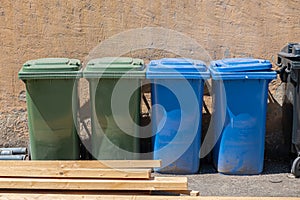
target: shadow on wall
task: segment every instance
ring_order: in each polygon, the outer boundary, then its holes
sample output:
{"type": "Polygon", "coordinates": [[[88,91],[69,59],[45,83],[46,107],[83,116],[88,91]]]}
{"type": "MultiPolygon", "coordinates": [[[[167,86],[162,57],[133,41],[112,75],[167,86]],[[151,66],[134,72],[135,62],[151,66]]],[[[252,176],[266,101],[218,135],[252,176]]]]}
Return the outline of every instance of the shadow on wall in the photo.
{"type": "MultiPolygon", "coordinates": [[[[291,131],[285,130],[283,128],[283,121],[287,121],[291,122],[291,120],[285,118],[289,115],[284,114],[287,107],[285,102],[282,103],[277,101],[274,97],[275,95],[269,91],[268,98],[269,101],[267,111],[266,133],[265,152],[265,158],[273,160],[284,160],[288,159],[290,154],[291,140],[291,131]]],[[[285,98],[284,91],[282,90],[284,87],[283,83],[277,88],[282,88],[280,92],[280,100],[285,98]]]]}

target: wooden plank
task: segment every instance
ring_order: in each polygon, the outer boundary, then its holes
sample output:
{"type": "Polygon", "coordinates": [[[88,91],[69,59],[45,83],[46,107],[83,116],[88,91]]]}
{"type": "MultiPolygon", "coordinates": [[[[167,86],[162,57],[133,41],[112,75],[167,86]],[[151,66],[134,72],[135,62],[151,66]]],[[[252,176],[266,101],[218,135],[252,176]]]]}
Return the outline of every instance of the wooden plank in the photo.
{"type": "Polygon", "coordinates": [[[96,190],[62,190],[64,191],[60,190],[31,190],[25,189],[27,190],[19,189],[0,189],[0,194],[5,194],[3,193],[12,194],[48,194],[67,195],[84,195],[82,196],[91,195],[151,195],[151,191],[141,191],[123,190],[100,190],[102,191],[96,190]]]}
{"type": "Polygon", "coordinates": [[[34,177],[36,178],[41,177],[46,178],[44,177],[53,178],[106,178],[129,179],[147,179],[151,178],[151,169],[92,169],[80,168],[76,169],[72,168],[73,169],[65,168],[41,168],[37,167],[33,168],[22,167],[18,166],[19,167],[14,167],[0,168],[0,177],[34,177]]]}
{"type": "Polygon", "coordinates": [[[110,168],[123,168],[127,169],[132,168],[151,168],[160,167],[161,165],[161,161],[159,160],[105,160],[97,161],[99,160],[89,161],[83,161],[77,160],[79,161],[0,161],[0,168],[5,167],[9,167],[18,166],[30,168],[31,167],[37,168],[35,167],[54,168],[88,168],[92,169],[99,168],[105,169],[110,168]]]}
{"type": "Polygon", "coordinates": [[[201,194],[199,193],[201,192],[192,190],[190,193],[190,196],[199,196],[201,194]]]}
{"type": "Polygon", "coordinates": [[[148,180],[124,180],[102,179],[61,179],[39,178],[0,178],[0,189],[39,189],[72,190],[138,190],[149,191],[160,190],[164,191],[173,190],[171,191],[180,190],[187,190],[187,177],[158,177],[148,180]]]}
{"type": "Polygon", "coordinates": [[[68,200],[83,200],[81,199],[88,200],[117,200],[115,199],[122,200],[172,200],[176,199],[181,200],[300,200],[300,197],[227,197],[205,196],[194,197],[186,196],[161,196],[139,195],[100,195],[102,194],[96,195],[97,194],[91,195],[85,195],[79,194],[81,195],[63,194],[34,194],[20,193],[18,194],[14,193],[0,193],[0,199],[11,200],[46,200],[44,199],[51,200],[57,200],[61,199],[68,200]]]}

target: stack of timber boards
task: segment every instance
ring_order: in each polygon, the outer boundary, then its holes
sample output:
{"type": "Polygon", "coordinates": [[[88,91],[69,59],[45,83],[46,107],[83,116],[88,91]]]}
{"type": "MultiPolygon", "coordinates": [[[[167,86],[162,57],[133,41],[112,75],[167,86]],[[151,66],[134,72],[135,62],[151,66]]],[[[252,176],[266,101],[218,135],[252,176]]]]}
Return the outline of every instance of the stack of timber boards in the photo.
{"type": "Polygon", "coordinates": [[[157,196],[151,195],[153,196],[147,195],[149,196],[143,195],[88,195],[78,195],[70,194],[72,195],[64,194],[29,194],[25,193],[25,194],[6,193],[4,194],[0,194],[0,200],[37,200],[46,200],[44,199],[51,200],[175,200],[173,199],[180,200],[299,200],[299,197],[232,197],[210,196],[192,197],[188,196],[157,196]]]}
{"type": "Polygon", "coordinates": [[[101,161],[0,161],[0,192],[15,191],[13,192],[35,191],[33,193],[45,191],[49,194],[55,191],[60,193],[71,192],[80,192],[84,195],[84,192],[97,192],[97,194],[146,194],[150,194],[157,191],[161,191],[179,194],[186,194],[197,195],[197,192],[192,192],[188,190],[187,181],[187,177],[151,177],[151,170],[152,168],[161,166],[161,161],[155,160],[103,160],[101,161]]]}

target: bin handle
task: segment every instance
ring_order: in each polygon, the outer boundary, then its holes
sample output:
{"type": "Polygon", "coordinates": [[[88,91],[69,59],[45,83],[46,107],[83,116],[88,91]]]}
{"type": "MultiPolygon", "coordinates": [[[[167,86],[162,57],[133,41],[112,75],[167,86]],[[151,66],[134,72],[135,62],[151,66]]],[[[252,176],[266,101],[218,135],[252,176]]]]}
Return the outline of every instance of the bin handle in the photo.
{"type": "Polygon", "coordinates": [[[277,70],[275,70],[276,72],[279,76],[282,82],[287,82],[287,77],[290,75],[291,71],[287,66],[284,66],[280,65],[280,68],[277,70]]]}
{"type": "Polygon", "coordinates": [[[281,63],[277,62],[276,61],[276,66],[280,67],[281,68],[282,67],[282,63],[280,62],[281,63]]]}
{"type": "Polygon", "coordinates": [[[287,66],[283,66],[281,65],[279,66],[280,68],[276,70],[275,70],[277,74],[281,75],[282,74],[286,72],[287,73],[291,72],[289,71],[291,70],[287,70],[287,66]]]}

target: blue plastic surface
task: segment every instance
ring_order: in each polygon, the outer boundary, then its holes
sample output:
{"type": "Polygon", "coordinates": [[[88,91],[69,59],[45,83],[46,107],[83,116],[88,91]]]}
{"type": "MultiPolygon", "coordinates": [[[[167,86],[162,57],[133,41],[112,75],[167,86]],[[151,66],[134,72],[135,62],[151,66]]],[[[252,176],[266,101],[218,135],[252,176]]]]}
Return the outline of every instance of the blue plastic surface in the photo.
{"type": "Polygon", "coordinates": [[[160,79],[158,78],[167,79],[173,79],[171,78],[180,79],[206,79],[210,78],[210,75],[205,64],[201,61],[199,60],[195,60],[184,58],[164,58],[160,60],[152,60],[149,64],[147,70],[146,77],[149,79],[160,79]]]}
{"type": "Polygon", "coordinates": [[[152,130],[155,135],[154,148],[154,159],[162,159],[162,167],[154,170],[162,173],[185,174],[198,173],[200,161],[199,159],[202,117],[202,103],[204,83],[204,79],[209,78],[209,74],[204,64],[200,61],[189,60],[187,63],[184,59],[164,59],[151,61],[146,73],[146,77],[151,80],[152,92],[151,96],[152,100],[152,130]]]}
{"type": "Polygon", "coordinates": [[[258,80],[261,79],[267,79],[272,80],[276,78],[277,76],[276,72],[274,71],[269,70],[267,71],[258,71],[240,72],[219,72],[214,69],[215,68],[210,68],[211,76],[213,80],[241,80],[254,79],[258,80]]]}
{"type": "Polygon", "coordinates": [[[211,73],[212,78],[215,80],[223,80],[244,79],[275,79],[277,75],[276,72],[271,70],[272,65],[271,65],[270,61],[266,60],[246,58],[230,58],[228,59],[219,60],[215,61],[212,61],[209,69],[211,73]]]}
{"type": "MultiPolygon", "coordinates": [[[[263,168],[265,135],[266,117],[268,90],[268,85],[270,81],[276,77],[275,72],[267,70],[265,71],[253,71],[253,68],[251,72],[234,72],[239,78],[233,77],[231,72],[218,72],[219,76],[215,76],[216,71],[211,70],[213,79],[212,84],[213,100],[214,111],[211,122],[214,129],[215,138],[217,142],[214,148],[213,155],[213,162],[219,172],[227,174],[258,174],[262,172],[263,168]],[[220,77],[224,78],[221,81],[220,77]]],[[[254,68],[261,69],[259,66],[254,68]]]]}
{"type": "Polygon", "coordinates": [[[253,71],[257,71],[268,70],[272,68],[272,64],[267,60],[258,59],[248,58],[228,58],[226,59],[214,61],[211,64],[211,66],[215,68],[216,71],[223,72],[238,72],[253,71]]]}

